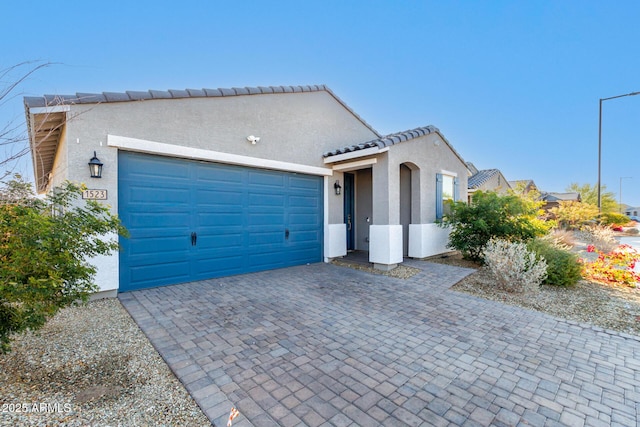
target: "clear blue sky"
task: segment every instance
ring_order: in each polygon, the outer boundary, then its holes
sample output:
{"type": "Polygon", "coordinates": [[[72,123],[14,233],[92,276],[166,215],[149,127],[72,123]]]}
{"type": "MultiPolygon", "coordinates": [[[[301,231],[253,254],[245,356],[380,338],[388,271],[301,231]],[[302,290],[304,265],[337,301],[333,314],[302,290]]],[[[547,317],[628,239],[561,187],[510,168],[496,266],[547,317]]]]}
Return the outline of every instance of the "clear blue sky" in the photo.
{"type": "MultiPolygon", "coordinates": [[[[431,124],[439,128],[462,156],[480,169],[499,168],[509,180],[533,179],[542,191],[564,191],[571,182],[596,184],[597,176],[598,99],[640,90],[640,1],[358,1],[336,0],[260,1],[67,1],[61,2],[4,0],[0,30],[0,69],[29,59],[59,63],[40,71],[21,86],[21,94],[32,95],[134,90],[273,85],[326,84],[379,132],[386,134],[431,124]]],[[[640,206],[640,96],[604,101],[602,182],[618,196],[621,177],[634,177],[623,181],[623,203],[640,206]]],[[[0,108],[0,120],[15,117],[24,122],[21,99],[16,97],[0,108]]]]}

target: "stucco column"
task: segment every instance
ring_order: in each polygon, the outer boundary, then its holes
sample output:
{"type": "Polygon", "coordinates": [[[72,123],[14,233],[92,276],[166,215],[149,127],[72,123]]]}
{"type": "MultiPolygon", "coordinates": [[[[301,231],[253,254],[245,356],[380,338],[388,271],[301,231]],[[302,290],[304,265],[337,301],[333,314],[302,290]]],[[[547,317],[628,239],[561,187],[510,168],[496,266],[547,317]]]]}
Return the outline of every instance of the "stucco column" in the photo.
{"type": "Polygon", "coordinates": [[[373,263],[376,268],[387,270],[394,268],[403,261],[402,228],[399,222],[400,205],[399,192],[399,182],[400,178],[399,165],[394,167],[390,164],[388,152],[378,158],[378,162],[373,165],[372,175],[373,199],[373,223],[370,227],[370,234],[369,261],[373,263]]]}

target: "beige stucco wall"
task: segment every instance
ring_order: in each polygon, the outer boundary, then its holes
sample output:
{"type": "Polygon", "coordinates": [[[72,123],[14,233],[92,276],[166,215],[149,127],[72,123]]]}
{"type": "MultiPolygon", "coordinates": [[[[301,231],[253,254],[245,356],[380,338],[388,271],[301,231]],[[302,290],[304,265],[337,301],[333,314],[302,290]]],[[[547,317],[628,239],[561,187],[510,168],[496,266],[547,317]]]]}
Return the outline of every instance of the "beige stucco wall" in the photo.
{"type": "Polygon", "coordinates": [[[463,161],[452,151],[439,134],[433,133],[394,145],[374,167],[374,188],[385,188],[376,186],[375,176],[381,186],[388,179],[388,192],[384,194],[376,194],[374,201],[374,223],[379,224],[400,224],[400,164],[408,164],[412,169],[412,196],[411,223],[433,223],[436,219],[436,173],[451,172],[457,175],[459,182],[459,200],[467,200],[467,169],[463,161]],[[377,166],[382,167],[376,171],[377,166]],[[419,203],[414,202],[419,199],[419,203]]]}
{"type": "Polygon", "coordinates": [[[494,191],[500,194],[506,194],[511,187],[508,182],[501,173],[498,173],[492,176],[479,187],[478,190],[487,191],[494,191]]]}
{"type": "MultiPolygon", "coordinates": [[[[73,118],[67,124],[69,179],[86,182],[92,188],[109,189],[110,203],[117,212],[117,149],[107,146],[107,135],[114,135],[169,144],[318,167],[325,167],[322,156],[323,152],[376,138],[376,134],[344,107],[327,91],[314,92],[157,100],[81,105],[74,105],[70,114],[73,118]],[[86,164],[95,150],[104,164],[102,180],[90,179],[86,164]],[[260,136],[260,141],[254,145],[247,141],[249,135],[260,136]]],[[[341,215],[341,205],[336,198],[329,198],[331,219],[341,215]]]]}

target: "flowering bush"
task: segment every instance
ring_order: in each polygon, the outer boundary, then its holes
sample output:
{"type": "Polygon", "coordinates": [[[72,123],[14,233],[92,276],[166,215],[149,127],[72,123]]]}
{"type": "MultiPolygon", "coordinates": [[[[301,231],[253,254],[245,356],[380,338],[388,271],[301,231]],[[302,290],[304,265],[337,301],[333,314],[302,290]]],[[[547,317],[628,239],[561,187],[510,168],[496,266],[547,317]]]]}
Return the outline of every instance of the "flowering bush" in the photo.
{"type": "Polygon", "coordinates": [[[597,250],[593,245],[588,245],[587,252],[594,252],[598,254],[597,259],[592,262],[582,260],[584,277],[590,280],[612,284],[621,284],[634,287],[640,282],[640,275],[635,268],[637,262],[640,262],[640,253],[628,245],[621,245],[608,253],[603,253],[597,250]]]}
{"type": "Polygon", "coordinates": [[[525,243],[517,242],[511,242],[499,239],[491,239],[484,248],[483,253],[485,263],[487,267],[494,275],[501,286],[508,291],[525,292],[533,292],[538,290],[540,285],[547,275],[547,264],[544,258],[537,258],[535,253],[528,250],[525,243]]]}

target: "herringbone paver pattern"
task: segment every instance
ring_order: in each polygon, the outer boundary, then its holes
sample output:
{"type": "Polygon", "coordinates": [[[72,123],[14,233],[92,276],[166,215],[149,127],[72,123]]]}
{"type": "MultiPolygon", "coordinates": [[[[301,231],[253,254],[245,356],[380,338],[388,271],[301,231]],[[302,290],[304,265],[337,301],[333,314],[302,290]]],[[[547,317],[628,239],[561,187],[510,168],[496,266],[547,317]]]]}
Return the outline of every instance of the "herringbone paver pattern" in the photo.
{"type": "Polygon", "coordinates": [[[241,413],[233,426],[526,426],[637,426],[640,397],[640,341],[637,337],[616,333],[449,291],[450,286],[468,274],[469,270],[419,261],[407,261],[424,271],[410,279],[400,280],[326,264],[312,265],[120,294],[121,301],[215,425],[224,427],[230,408],[235,404],[241,413]]]}

